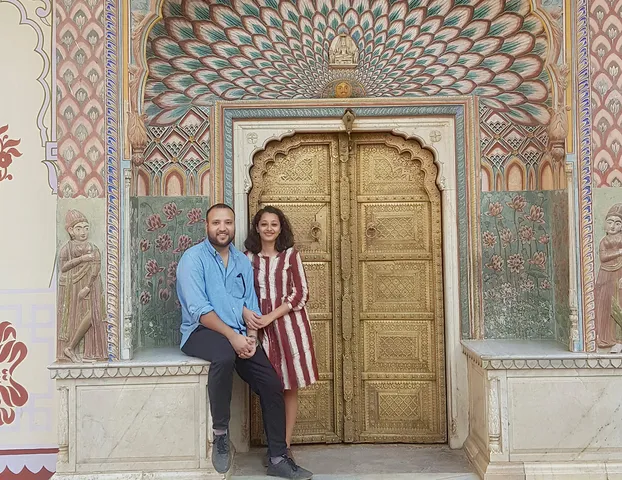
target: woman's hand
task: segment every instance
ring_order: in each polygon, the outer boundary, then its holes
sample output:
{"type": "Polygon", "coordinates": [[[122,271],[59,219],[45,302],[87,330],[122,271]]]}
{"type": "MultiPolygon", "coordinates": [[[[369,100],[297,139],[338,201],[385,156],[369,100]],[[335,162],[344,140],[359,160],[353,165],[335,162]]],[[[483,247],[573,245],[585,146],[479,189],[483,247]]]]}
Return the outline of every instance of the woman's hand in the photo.
{"type": "Polygon", "coordinates": [[[257,330],[262,327],[258,326],[261,322],[262,317],[258,315],[250,309],[243,307],[243,319],[247,327],[252,330],[257,330]]]}
{"type": "Polygon", "coordinates": [[[261,316],[250,310],[244,307],[243,312],[243,318],[247,327],[252,330],[259,330],[266,327],[276,319],[272,313],[261,316]]]}
{"type": "Polygon", "coordinates": [[[258,325],[257,329],[265,328],[266,327],[272,323],[276,318],[273,313],[273,312],[270,313],[262,316],[258,318],[258,325]]]}

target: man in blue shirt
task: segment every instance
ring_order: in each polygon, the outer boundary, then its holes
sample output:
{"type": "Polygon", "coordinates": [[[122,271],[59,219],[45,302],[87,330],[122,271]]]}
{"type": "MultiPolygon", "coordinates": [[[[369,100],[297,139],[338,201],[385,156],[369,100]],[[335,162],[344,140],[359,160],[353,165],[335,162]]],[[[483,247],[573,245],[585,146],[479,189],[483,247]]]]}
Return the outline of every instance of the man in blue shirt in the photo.
{"type": "Polygon", "coordinates": [[[212,450],[212,461],[216,472],[225,473],[230,469],[233,457],[228,430],[234,368],[245,382],[259,395],[270,457],[267,475],[291,479],[306,480],[312,478],[312,473],[298,466],[287,454],[285,435],[285,412],[281,381],[258,343],[255,331],[248,331],[242,317],[243,307],[248,308],[260,316],[251,263],[246,256],[235,248],[232,243],[235,233],[235,218],[233,210],[225,204],[216,204],[208,209],[206,217],[206,240],[187,250],[180,259],[177,270],[177,291],[182,310],[181,335],[181,350],[188,355],[198,357],[211,362],[208,377],[208,390],[213,424],[214,442],[212,450]]]}

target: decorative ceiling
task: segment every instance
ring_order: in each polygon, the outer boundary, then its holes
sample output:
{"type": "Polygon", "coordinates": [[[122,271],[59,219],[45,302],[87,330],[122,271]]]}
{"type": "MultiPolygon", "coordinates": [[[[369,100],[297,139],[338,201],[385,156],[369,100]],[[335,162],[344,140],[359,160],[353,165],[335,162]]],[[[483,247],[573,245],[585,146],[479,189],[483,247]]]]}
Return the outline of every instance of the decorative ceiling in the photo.
{"type": "Polygon", "coordinates": [[[550,80],[545,67],[549,46],[542,19],[531,12],[530,0],[411,0],[407,1],[325,0],[312,1],[242,0],[227,1],[165,0],[161,20],[151,30],[147,45],[148,77],[145,94],[145,109],[152,125],[168,125],[179,119],[193,106],[211,105],[214,100],[317,98],[335,96],[390,97],[444,95],[477,95],[485,105],[518,123],[528,125],[548,122],[550,80]],[[339,63],[338,52],[348,59],[339,63]],[[340,38],[342,50],[338,51],[340,38]]]}

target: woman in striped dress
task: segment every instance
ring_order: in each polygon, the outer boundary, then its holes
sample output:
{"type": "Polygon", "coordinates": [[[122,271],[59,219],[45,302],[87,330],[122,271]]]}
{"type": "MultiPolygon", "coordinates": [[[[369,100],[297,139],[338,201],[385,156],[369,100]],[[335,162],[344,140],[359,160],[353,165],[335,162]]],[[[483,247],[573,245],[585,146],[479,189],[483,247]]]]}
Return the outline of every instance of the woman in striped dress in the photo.
{"type": "Polygon", "coordinates": [[[249,329],[258,331],[261,344],[276,371],[282,379],[286,414],[286,442],[289,450],[296,419],[298,404],[298,389],[315,383],[318,378],[318,372],[311,334],[311,329],[306,305],[308,298],[308,286],[300,254],[293,247],[294,239],[290,224],[283,212],[279,209],[271,206],[266,206],[258,211],[253,220],[248,237],[245,242],[246,253],[253,265],[256,291],[262,316],[258,316],[248,309],[244,309],[244,319],[249,329]]]}

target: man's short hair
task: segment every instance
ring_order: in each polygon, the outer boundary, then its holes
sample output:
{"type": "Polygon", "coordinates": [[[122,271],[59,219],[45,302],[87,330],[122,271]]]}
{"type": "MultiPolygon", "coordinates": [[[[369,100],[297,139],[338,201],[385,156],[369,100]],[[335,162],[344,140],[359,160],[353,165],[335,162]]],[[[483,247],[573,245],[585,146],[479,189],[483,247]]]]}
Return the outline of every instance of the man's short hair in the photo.
{"type": "Polygon", "coordinates": [[[213,205],[207,210],[205,218],[207,222],[209,214],[212,210],[219,209],[227,209],[231,211],[234,215],[235,218],[235,213],[232,207],[224,203],[218,203],[213,205]]]}

